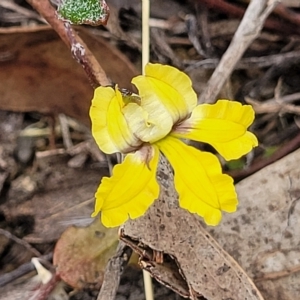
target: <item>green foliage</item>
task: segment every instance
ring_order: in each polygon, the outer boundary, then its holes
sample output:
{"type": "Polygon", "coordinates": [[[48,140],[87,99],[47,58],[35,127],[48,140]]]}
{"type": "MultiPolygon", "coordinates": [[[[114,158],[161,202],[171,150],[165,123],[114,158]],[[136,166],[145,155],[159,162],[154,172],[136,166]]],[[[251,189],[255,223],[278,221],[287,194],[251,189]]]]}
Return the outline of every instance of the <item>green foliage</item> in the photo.
{"type": "Polygon", "coordinates": [[[271,146],[266,148],[263,156],[266,158],[268,158],[272,156],[278,149],[278,146],[271,146]]]}
{"type": "Polygon", "coordinates": [[[58,13],[59,17],[72,23],[77,25],[82,24],[97,25],[106,24],[109,14],[109,9],[105,1],[106,0],[62,0],[58,8],[58,13]]]}
{"type": "Polygon", "coordinates": [[[245,160],[243,158],[239,158],[241,159],[231,160],[226,162],[226,165],[229,170],[240,170],[244,168],[245,164],[245,160]]]}

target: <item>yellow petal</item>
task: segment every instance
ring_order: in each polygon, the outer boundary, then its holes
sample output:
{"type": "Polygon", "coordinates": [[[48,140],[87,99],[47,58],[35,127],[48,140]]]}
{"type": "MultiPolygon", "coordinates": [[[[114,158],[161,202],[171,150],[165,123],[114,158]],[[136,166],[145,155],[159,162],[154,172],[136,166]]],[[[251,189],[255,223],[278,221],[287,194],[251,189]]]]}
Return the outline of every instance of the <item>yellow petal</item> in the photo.
{"type": "Polygon", "coordinates": [[[163,138],[171,131],[173,124],[172,118],[170,116],[165,110],[160,110],[159,106],[153,108],[153,113],[154,111],[159,115],[164,117],[160,120],[159,118],[155,119],[152,118],[151,114],[150,114],[140,106],[134,103],[130,103],[123,108],[123,112],[126,120],[131,131],[135,133],[136,137],[145,142],[153,143],[158,140],[163,138]]]}
{"type": "Polygon", "coordinates": [[[212,105],[208,104],[199,105],[194,109],[190,118],[183,122],[176,128],[172,134],[177,137],[186,138],[202,142],[208,143],[214,147],[226,160],[236,159],[252,150],[252,148],[258,145],[258,141],[254,134],[247,131],[247,129],[252,123],[254,119],[254,111],[250,105],[242,105],[238,102],[225,100],[219,100],[217,103],[212,105]]]}
{"type": "MultiPolygon", "coordinates": [[[[197,104],[197,96],[192,87],[192,83],[190,79],[186,74],[171,66],[158,64],[150,64],[150,63],[145,66],[145,76],[140,76],[132,81],[138,88],[141,95],[148,92],[146,90],[148,86],[152,89],[152,93],[156,94],[167,110],[171,113],[174,123],[185,118],[190,114],[197,104]]],[[[150,99],[143,99],[143,103],[144,107],[150,104],[150,99]]]]}
{"type": "Polygon", "coordinates": [[[92,125],[92,134],[96,142],[101,150],[106,153],[109,154],[116,152],[121,152],[125,153],[131,151],[141,144],[141,142],[132,132],[129,128],[125,118],[121,110],[123,106],[122,95],[117,89],[115,90],[110,87],[98,87],[95,91],[90,110],[90,114],[92,125]]]}
{"type": "Polygon", "coordinates": [[[187,145],[175,138],[169,137],[156,143],[161,151],[163,152],[172,166],[175,174],[174,179],[175,183],[175,187],[179,195],[179,202],[181,207],[186,209],[192,213],[196,213],[203,218],[208,225],[217,225],[220,221],[222,216],[221,211],[232,212],[236,211],[236,207],[238,202],[232,178],[226,174],[222,174],[221,166],[218,160],[213,154],[199,151],[192,147],[187,145]]]}
{"type": "Polygon", "coordinates": [[[159,194],[159,186],[156,180],[156,173],[159,156],[159,152],[156,146],[145,146],[142,149],[135,153],[128,154],[125,158],[122,164],[116,165],[113,170],[113,174],[111,178],[104,177],[95,195],[96,199],[95,210],[92,216],[96,216],[101,210],[101,219],[103,224],[107,227],[114,227],[123,224],[129,217],[133,219],[142,216],[155,199],[157,199],[159,194]]]}
{"type": "Polygon", "coordinates": [[[197,101],[197,97],[191,86],[191,81],[187,75],[173,67],[169,66],[165,66],[158,64],[147,64],[145,70],[145,75],[135,77],[132,81],[138,88],[141,99],[141,108],[137,110],[137,105],[129,105],[125,107],[124,112],[130,125],[132,130],[137,133],[139,138],[148,142],[154,142],[167,135],[170,131],[174,123],[187,117],[196,105],[197,101]]]}

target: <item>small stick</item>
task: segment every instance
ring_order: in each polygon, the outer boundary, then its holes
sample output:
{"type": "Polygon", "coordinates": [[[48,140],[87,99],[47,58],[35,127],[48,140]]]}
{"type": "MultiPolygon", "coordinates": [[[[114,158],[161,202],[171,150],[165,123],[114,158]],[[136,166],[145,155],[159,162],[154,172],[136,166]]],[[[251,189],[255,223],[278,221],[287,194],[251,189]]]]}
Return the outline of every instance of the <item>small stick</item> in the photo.
{"type": "Polygon", "coordinates": [[[81,56],[80,63],[86,72],[89,79],[91,83],[94,88],[100,85],[105,86],[112,84],[107,77],[103,69],[92,53],[84,42],[72,28],[69,23],[61,20],[57,17],[55,9],[51,5],[48,0],[26,0],[30,5],[38,11],[58,34],[66,45],[71,49],[75,47],[77,49],[79,48],[84,49],[81,56]]]}
{"type": "Polygon", "coordinates": [[[201,37],[201,41],[203,46],[203,48],[207,56],[210,57],[214,56],[214,51],[213,46],[211,40],[211,34],[209,30],[208,22],[208,9],[206,6],[198,4],[198,6],[196,3],[197,21],[198,19],[199,28],[199,32],[201,37]]]}
{"type": "MultiPolygon", "coordinates": [[[[299,18],[295,14],[292,16],[289,10],[288,12],[286,7],[284,11],[280,6],[282,4],[279,4],[274,11],[276,13],[283,19],[284,19],[290,22],[279,21],[278,19],[272,18],[267,19],[264,25],[267,29],[275,30],[281,32],[285,34],[299,34],[299,26],[293,26],[288,22],[295,23],[295,25],[299,24],[299,18]]],[[[218,0],[195,0],[201,3],[211,9],[222,12],[228,15],[240,18],[244,15],[245,10],[241,7],[234,4],[230,3],[230,1],[218,0]]],[[[267,1],[262,1],[265,2],[267,1]]]]}
{"type": "Polygon", "coordinates": [[[42,22],[46,21],[37,14],[29,9],[23,7],[17,4],[12,1],[8,0],[1,0],[0,6],[4,8],[12,10],[20,14],[29,18],[38,20],[42,22]]]}
{"type": "Polygon", "coordinates": [[[27,242],[19,238],[12,234],[8,231],[0,228],[0,234],[3,235],[9,239],[22,246],[30,252],[35,256],[40,257],[42,255],[39,251],[34,248],[27,242]]]}
{"type": "MultiPolygon", "coordinates": [[[[299,60],[300,56],[300,50],[290,51],[290,52],[274,54],[264,56],[254,57],[243,58],[236,64],[235,70],[239,70],[253,68],[264,68],[282,63],[287,60],[299,60]]],[[[213,69],[217,67],[220,61],[218,58],[209,58],[204,60],[196,61],[184,61],[187,66],[185,69],[185,72],[189,72],[193,70],[198,68],[207,69],[213,69]]]]}
{"type": "Polygon", "coordinates": [[[145,66],[149,61],[149,57],[150,41],[149,17],[150,15],[150,1],[148,0],[142,0],[142,66],[143,70],[145,66]]]}
{"type": "Polygon", "coordinates": [[[282,112],[295,114],[300,115],[300,109],[298,105],[289,104],[290,102],[299,101],[300,97],[300,93],[296,93],[294,94],[287,95],[279,98],[273,98],[269,100],[262,102],[246,97],[245,100],[248,103],[252,105],[254,110],[255,110],[256,114],[273,113],[282,113],[282,112]]]}
{"type": "Polygon", "coordinates": [[[70,150],[72,148],[73,144],[70,133],[69,129],[68,122],[66,115],[62,114],[59,114],[58,116],[61,128],[61,132],[63,140],[64,148],[65,146],[66,150],[70,150]]]}
{"type": "Polygon", "coordinates": [[[207,55],[202,47],[198,37],[198,30],[197,21],[196,17],[192,14],[188,14],[185,18],[185,21],[188,33],[189,40],[190,40],[198,54],[206,58],[207,56],[207,55]]]}
{"type": "Polygon", "coordinates": [[[279,3],[277,7],[275,8],[274,12],[279,15],[279,16],[287,21],[288,21],[297,26],[300,26],[300,15],[294,11],[286,7],[284,4],[280,3],[279,3]]]}
{"type": "MultiPolygon", "coordinates": [[[[144,75],[144,69],[146,65],[149,61],[150,51],[150,28],[149,24],[150,14],[150,0],[142,0],[142,72],[144,75]]],[[[143,270],[144,285],[145,293],[146,300],[154,300],[153,292],[152,279],[149,273],[143,270]]]]}
{"type": "Polygon", "coordinates": [[[182,67],[182,63],[180,59],[178,59],[176,55],[166,40],[166,37],[164,33],[161,29],[157,28],[152,28],[151,31],[151,38],[153,42],[152,47],[153,50],[159,58],[161,56],[163,61],[166,57],[171,60],[173,65],[181,69],[182,67]]]}
{"type": "Polygon", "coordinates": [[[259,34],[267,17],[275,7],[279,1],[275,0],[270,1],[266,0],[252,0],[249,5],[241,22],[233,38],[231,43],[211,77],[205,89],[198,99],[198,103],[214,103],[224,84],[234,69],[240,59],[250,44],[259,34]]]}
{"type": "Polygon", "coordinates": [[[147,271],[143,269],[143,277],[144,285],[146,300],[154,300],[153,285],[152,281],[152,277],[150,275],[147,271]]]}
{"type": "MultiPolygon", "coordinates": [[[[2,275],[0,275],[0,287],[2,287],[11,282],[21,277],[30,272],[35,270],[35,267],[32,262],[29,262],[22,265],[16,269],[8,273],[6,273],[2,275]]],[[[47,262],[50,261],[52,259],[53,253],[50,253],[43,256],[40,256],[39,259],[40,260],[44,263],[46,260],[47,262]]]]}
{"type": "Polygon", "coordinates": [[[127,264],[132,253],[132,250],[121,241],[120,241],[115,255],[110,259],[106,267],[104,278],[101,289],[98,295],[97,300],[114,300],[118,289],[121,275],[126,264],[127,264]]]}
{"type": "Polygon", "coordinates": [[[228,174],[235,179],[236,183],[237,182],[251,175],[256,172],[273,163],[284,157],[292,152],[296,150],[300,147],[300,134],[298,134],[286,144],[284,144],[270,157],[265,158],[256,162],[253,162],[251,166],[249,168],[242,170],[234,170],[226,172],[228,174]]]}
{"type": "Polygon", "coordinates": [[[300,272],[300,265],[296,265],[296,266],[285,269],[284,270],[267,273],[260,277],[256,278],[254,278],[254,282],[259,282],[267,280],[274,280],[291,275],[291,274],[300,272]]]}

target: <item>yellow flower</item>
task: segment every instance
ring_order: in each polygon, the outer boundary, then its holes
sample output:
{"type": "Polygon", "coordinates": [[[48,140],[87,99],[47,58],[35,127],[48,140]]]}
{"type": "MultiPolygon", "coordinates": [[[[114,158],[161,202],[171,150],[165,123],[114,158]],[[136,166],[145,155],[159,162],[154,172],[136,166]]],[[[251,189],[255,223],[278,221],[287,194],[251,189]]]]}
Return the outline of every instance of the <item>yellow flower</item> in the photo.
{"type": "Polygon", "coordinates": [[[95,195],[96,199],[94,217],[101,211],[102,223],[108,227],[118,226],[125,222],[129,217],[133,219],[142,216],[152,203],[159,195],[159,186],[156,180],[156,173],[160,151],[164,154],[174,169],[174,174],[175,187],[178,193],[180,206],[202,217],[208,225],[217,225],[220,221],[222,216],[221,211],[230,212],[235,212],[238,202],[232,178],[222,172],[219,160],[211,153],[199,151],[181,141],[180,138],[210,143],[226,160],[236,159],[247,153],[258,144],[256,137],[247,129],[254,120],[254,112],[251,106],[228,100],[220,100],[214,105],[205,104],[197,106],[197,96],[193,90],[191,81],[187,75],[173,67],[156,64],[146,64],[145,75],[135,77],[132,81],[139,91],[138,95],[123,95],[117,88],[105,87],[96,88],[90,111],[92,123],[92,133],[98,145],[102,151],[108,154],[119,152],[126,154],[124,161],[114,167],[111,178],[104,177],[95,195]]]}

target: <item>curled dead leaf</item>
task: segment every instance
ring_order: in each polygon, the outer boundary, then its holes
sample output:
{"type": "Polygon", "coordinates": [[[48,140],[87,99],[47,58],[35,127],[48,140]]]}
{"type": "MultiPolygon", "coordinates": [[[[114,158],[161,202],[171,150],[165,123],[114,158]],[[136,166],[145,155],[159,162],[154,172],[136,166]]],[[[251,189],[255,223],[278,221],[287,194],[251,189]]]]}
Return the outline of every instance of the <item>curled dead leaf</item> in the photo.
{"type": "MultiPolygon", "coordinates": [[[[10,31],[0,34],[0,110],[23,112],[36,111],[46,114],[54,114],[63,113],[74,118],[89,126],[89,116],[88,112],[93,91],[82,68],[71,56],[70,52],[53,30],[44,26],[34,32],[20,32],[16,29],[14,34],[10,31]]],[[[137,74],[136,69],[122,53],[103,39],[92,35],[86,29],[79,28],[80,35],[97,58],[110,79],[121,87],[132,89],[131,78],[137,74]]]]}
{"type": "Polygon", "coordinates": [[[58,241],[54,250],[53,263],[56,267],[57,273],[65,282],[75,288],[81,289],[92,285],[98,288],[101,286],[105,269],[109,258],[115,253],[118,242],[118,229],[109,229],[104,227],[100,222],[98,217],[90,226],[81,228],[73,226],[68,228],[62,235],[58,241]]]}

